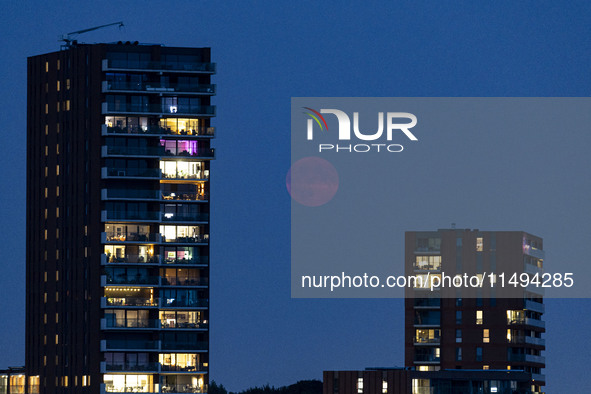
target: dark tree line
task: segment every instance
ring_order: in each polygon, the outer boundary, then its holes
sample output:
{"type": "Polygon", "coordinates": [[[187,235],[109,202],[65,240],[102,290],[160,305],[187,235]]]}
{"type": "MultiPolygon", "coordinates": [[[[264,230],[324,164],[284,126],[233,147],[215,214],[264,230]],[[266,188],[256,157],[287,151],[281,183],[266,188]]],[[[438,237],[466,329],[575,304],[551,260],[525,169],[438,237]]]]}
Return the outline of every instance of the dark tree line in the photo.
{"type": "Polygon", "coordinates": [[[209,386],[208,394],[322,394],[322,382],[315,380],[303,380],[291,385],[277,388],[267,385],[260,387],[248,388],[250,389],[235,393],[227,391],[222,384],[218,385],[215,381],[212,381],[209,386]]]}

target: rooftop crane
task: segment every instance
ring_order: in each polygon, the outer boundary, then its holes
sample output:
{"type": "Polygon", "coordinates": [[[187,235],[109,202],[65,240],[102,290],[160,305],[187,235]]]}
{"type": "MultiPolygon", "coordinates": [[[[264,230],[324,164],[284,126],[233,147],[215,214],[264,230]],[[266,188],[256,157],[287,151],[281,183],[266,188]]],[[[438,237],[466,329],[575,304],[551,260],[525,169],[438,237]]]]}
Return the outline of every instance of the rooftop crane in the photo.
{"type": "Polygon", "coordinates": [[[58,36],[58,41],[63,41],[65,44],[62,45],[68,48],[72,45],[77,43],[77,40],[74,39],[74,37],[80,34],[92,31],[111,26],[116,25],[120,28],[124,26],[123,21],[118,21],[120,22],[116,22],[99,26],[94,27],[73,32],[58,36]]]}

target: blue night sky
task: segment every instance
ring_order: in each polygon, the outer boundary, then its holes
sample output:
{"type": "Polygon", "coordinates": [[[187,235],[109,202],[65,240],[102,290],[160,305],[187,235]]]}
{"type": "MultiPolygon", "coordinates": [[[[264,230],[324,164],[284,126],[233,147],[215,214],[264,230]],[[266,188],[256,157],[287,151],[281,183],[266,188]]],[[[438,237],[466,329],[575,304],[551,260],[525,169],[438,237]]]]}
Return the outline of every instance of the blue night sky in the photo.
{"type": "MultiPolygon", "coordinates": [[[[285,188],[285,177],[290,165],[290,97],[318,96],[589,96],[591,85],[591,3],[586,1],[456,2],[447,7],[440,1],[377,1],[219,2],[191,1],[63,2],[7,1],[3,3],[1,82],[2,188],[0,192],[3,225],[0,230],[5,247],[0,284],[0,309],[4,311],[0,332],[0,368],[24,364],[25,248],[26,57],[59,50],[59,34],[122,20],[126,26],[120,31],[114,27],[80,35],[81,42],[137,41],[175,46],[210,46],[219,70],[213,81],[218,85],[215,147],[218,159],[212,164],[211,378],[235,391],[262,384],[283,385],[303,379],[321,379],[323,370],[403,365],[403,304],[401,300],[299,300],[290,298],[290,199],[285,188]]],[[[396,228],[392,236],[402,239],[404,230],[445,228],[455,221],[459,227],[529,231],[544,238],[549,262],[559,265],[561,259],[585,259],[591,233],[589,199],[591,184],[588,174],[590,137],[557,130],[555,136],[545,136],[534,146],[538,161],[545,163],[539,172],[529,173],[531,188],[516,188],[513,203],[527,207],[529,199],[543,199],[547,211],[517,215],[485,209],[512,192],[478,194],[479,204],[458,201],[434,215],[427,206],[423,216],[404,220],[411,228],[396,228]],[[561,135],[581,141],[578,150],[553,156],[553,148],[561,143],[561,135]],[[572,249],[568,255],[551,254],[552,249],[572,249]]],[[[578,392],[589,383],[586,375],[591,345],[586,327],[591,326],[591,300],[547,300],[546,392],[554,393],[578,392]]],[[[478,166],[497,166],[494,153],[484,156],[478,166]]],[[[462,176],[478,176],[476,167],[466,169],[462,176]]],[[[415,181],[429,191],[424,178],[415,181]]]]}

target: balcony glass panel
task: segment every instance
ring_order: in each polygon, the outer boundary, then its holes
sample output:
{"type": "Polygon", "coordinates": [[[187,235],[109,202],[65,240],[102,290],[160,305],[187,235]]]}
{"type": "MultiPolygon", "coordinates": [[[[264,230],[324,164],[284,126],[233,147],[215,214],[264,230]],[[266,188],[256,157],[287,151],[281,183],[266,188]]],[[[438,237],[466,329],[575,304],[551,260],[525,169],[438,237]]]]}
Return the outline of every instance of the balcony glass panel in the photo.
{"type": "MultiPolygon", "coordinates": [[[[103,378],[105,386],[106,392],[147,392],[154,393],[153,375],[138,375],[132,374],[128,375],[116,374],[105,374],[103,378]]],[[[146,371],[158,369],[152,367],[156,364],[152,363],[145,365],[151,367],[150,369],[145,369],[146,371]]],[[[107,364],[107,370],[110,370],[109,365],[111,364],[107,364]]],[[[121,369],[125,371],[126,369],[121,369]]]]}
{"type": "Polygon", "coordinates": [[[137,288],[129,287],[115,287],[106,287],[104,292],[106,299],[106,304],[109,306],[137,306],[141,307],[158,306],[158,298],[154,298],[153,293],[153,289],[142,287],[137,288]]]}
{"type": "Polygon", "coordinates": [[[147,190],[125,189],[106,189],[107,197],[110,199],[115,198],[152,199],[160,199],[161,194],[159,190],[147,190]]]}
{"type": "Polygon", "coordinates": [[[107,167],[106,171],[108,176],[113,177],[150,177],[157,178],[161,176],[161,172],[160,169],[150,168],[139,168],[117,167],[107,167]]]}
{"type": "Polygon", "coordinates": [[[168,247],[168,246],[164,248],[163,262],[166,264],[208,264],[208,256],[199,256],[198,247],[168,247]]]}
{"type": "MultiPolygon", "coordinates": [[[[150,241],[154,241],[158,239],[157,234],[150,234],[148,225],[128,224],[124,223],[118,224],[113,224],[107,223],[105,226],[106,240],[108,241],[120,242],[131,241],[135,242],[150,241]]],[[[126,249],[118,249],[122,255],[126,249]]],[[[114,248],[113,254],[118,253],[114,248]]],[[[143,254],[140,250],[137,254],[143,254]]],[[[151,249],[145,249],[146,252],[151,249]]]]}
{"type": "MultiPolygon", "coordinates": [[[[133,102],[129,103],[115,99],[107,102],[106,110],[110,113],[149,113],[160,114],[167,113],[172,114],[201,115],[215,115],[215,107],[206,105],[176,105],[163,103],[159,104],[149,103],[145,101],[133,102]]],[[[132,96],[132,98],[145,99],[147,100],[147,97],[142,97],[132,96]]]]}
{"type": "Polygon", "coordinates": [[[214,153],[214,150],[209,148],[209,144],[207,141],[199,143],[197,140],[160,140],[161,151],[161,155],[168,156],[202,157],[213,157],[214,153]]]}
{"type": "Polygon", "coordinates": [[[209,218],[209,213],[201,212],[202,208],[200,205],[192,204],[175,204],[168,203],[163,205],[162,220],[165,221],[207,221],[209,218]]]}
{"type": "Polygon", "coordinates": [[[207,328],[208,322],[205,316],[206,311],[176,311],[173,310],[169,311],[160,311],[161,328],[207,328]]]}
{"type": "Polygon", "coordinates": [[[162,367],[162,371],[179,371],[194,372],[200,370],[199,358],[197,354],[181,353],[164,353],[159,355],[159,361],[162,367]]]}
{"type": "Polygon", "coordinates": [[[161,269],[160,271],[162,279],[162,285],[177,286],[204,286],[208,284],[208,277],[201,277],[201,272],[199,269],[171,268],[161,269]]]}
{"type": "Polygon", "coordinates": [[[160,169],[162,173],[162,177],[165,179],[209,179],[209,170],[205,169],[205,163],[192,161],[188,162],[184,161],[160,161],[160,169]]]}
{"type": "Polygon", "coordinates": [[[160,228],[160,233],[162,236],[163,242],[194,243],[208,243],[209,235],[205,233],[205,226],[186,226],[162,225],[160,228]]]}
{"type": "Polygon", "coordinates": [[[162,307],[207,307],[208,305],[206,294],[203,290],[195,289],[166,289],[161,291],[162,307]]]}

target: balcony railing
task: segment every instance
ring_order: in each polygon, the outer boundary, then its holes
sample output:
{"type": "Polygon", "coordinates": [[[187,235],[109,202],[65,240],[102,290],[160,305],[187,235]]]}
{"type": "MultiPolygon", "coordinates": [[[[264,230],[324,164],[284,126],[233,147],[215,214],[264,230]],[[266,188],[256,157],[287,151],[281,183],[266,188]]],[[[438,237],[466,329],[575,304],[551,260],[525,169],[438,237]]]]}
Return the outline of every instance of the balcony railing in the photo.
{"type": "MultiPolygon", "coordinates": [[[[161,389],[161,393],[168,393],[172,394],[181,393],[207,393],[208,391],[207,386],[203,386],[199,387],[194,385],[187,384],[185,385],[163,385],[161,389]]],[[[205,372],[208,370],[204,370],[205,372]]]]}
{"type": "Polygon", "coordinates": [[[165,92],[182,92],[202,94],[212,95],[216,93],[216,84],[193,84],[171,83],[150,82],[142,81],[138,82],[124,81],[103,81],[102,88],[103,92],[118,91],[127,91],[150,92],[158,93],[165,92]]]}
{"type": "Polygon", "coordinates": [[[208,278],[196,278],[192,279],[180,278],[173,278],[161,277],[161,285],[164,286],[208,286],[208,278]]]}
{"type": "Polygon", "coordinates": [[[440,338],[426,338],[417,337],[414,341],[415,344],[438,344],[441,342],[440,338]]]}
{"type": "Polygon", "coordinates": [[[134,178],[161,178],[161,172],[160,168],[115,168],[103,167],[102,170],[102,174],[101,174],[103,178],[111,177],[134,178]]]}
{"type": "Polygon", "coordinates": [[[215,152],[213,148],[199,148],[191,151],[176,149],[166,149],[162,146],[150,147],[111,146],[106,145],[102,147],[102,157],[113,156],[144,156],[163,157],[168,156],[197,158],[199,157],[210,158],[215,157],[215,152]]]}
{"type": "Polygon", "coordinates": [[[160,115],[165,114],[181,115],[200,116],[215,116],[215,106],[203,105],[188,106],[182,105],[154,104],[111,103],[103,102],[102,109],[102,114],[120,114],[129,113],[133,114],[137,113],[144,114],[156,114],[160,115]]]}
{"type": "Polygon", "coordinates": [[[124,189],[102,189],[102,200],[111,199],[142,199],[140,200],[152,199],[156,200],[161,199],[161,194],[160,190],[146,190],[124,189]]]}
{"type": "Polygon", "coordinates": [[[178,135],[190,137],[200,136],[203,137],[213,137],[215,134],[215,127],[198,127],[185,130],[174,130],[170,128],[157,125],[141,126],[137,125],[121,126],[109,126],[105,124],[102,127],[102,135],[115,134],[148,135],[178,135]]]}
{"type": "Polygon", "coordinates": [[[206,234],[205,235],[191,236],[187,237],[165,238],[163,235],[162,238],[163,242],[170,243],[208,243],[209,241],[209,236],[210,235],[206,234]]]}
{"type": "MultiPolygon", "coordinates": [[[[159,363],[127,363],[123,364],[105,363],[104,371],[109,372],[144,372],[142,371],[151,372],[158,372],[159,368],[159,363]]],[[[107,391],[111,392],[109,391],[107,385],[107,391]]]]}
{"type": "Polygon", "coordinates": [[[160,319],[143,319],[135,318],[137,319],[129,318],[107,318],[105,319],[101,319],[101,324],[102,328],[129,328],[138,329],[136,328],[145,329],[155,329],[160,328],[160,319]]]}
{"type": "Polygon", "coordinates": [[[184,322],[165,320],[161,320],[161,328],[166,329],[207,329],[209,325],[205,322],[184,322]]]}
{"type": "Polygon", "coordinates": [[[440,357],[435,355],[436,354],[415,354],[414,362],[440,362],[440,357]]]}
{"type": "Polygon", "coordinates": [[[175,365],[161,365],[161,369],[162,371],[171,372],[176,372],[174,371],[183,372],[206,372],[208,371],[208,367],[203,365],[204,364],[200,363],[196,365],[181,366],[175,365]]]}
{"type": "Polygon", "coordinates": [[[134,242],[138,243],[147,242],[153,243],[154,242],[161,242],[161,235],[158,233],[151,233],[119,232],[102,232],[102,243],[111,242],[134,242]]]}
{"type": "Polygon", "coordinates": [[[197,300],[169,299],[163,298],[160,307],[208,307],[208,300],[197,300]]]}
{"type": "Polygon", "coordinates": [[[159,298],[134,297],[104,297],[104,306],[115,307],[119,306],[146,307],[159,307],[159,298]]]}
{"type": "Polygon", "coordinates": [[[209,170],[202,170],[195,173],[187,173],[184,171],[171,172],[167,172],[162,174],[162,179],[186,179],[201,180],[205,180],[209,179],[209,170]]]}
{"type": "Polygon", "coordinates": [[[537,302],[530,300],[525,300],[525,309],[536,312],[543,313],[545,312],[545,305],[542,303],[537,302]]]}
{"type": "Polygon", "coordinates": [[[103,59],[103,70],[115,69],[126,70],[142,70],[165,71],[192,72],[215,73],[216,69],[216,63],[194,62],[171,62],[149,61],[134,61],[106,59],[103,59]]]}
{"type": "Polygon", "coordinates": [[[186,258],[181,259],[177,258],[175,259],[167,258],[163,259],[163,264],[172,264],[193,265],[205,265],[209,263],[209,259],[208,256],[199,256],[189,259],[184,259],[186,258]]]}
{"type": "Polygon", "coordinates": [[[103,340],[101,348],[105,350],[121,349],[122,350],[160,350],[160,341],[155,340],[155,341],[128,340],[127,340],[103,340]]]}
{"type": "Polygon", "coordinates": [[[162,217],[162,221],[180,221],[203,222],[207,222],[209,219],[209,214],[205,213],[184,213],[179,214],[165,213],[163,211],[162,217]]]}
{"type": "Polygon", "coordinates": [[[162,192],[161,196],[163,200],[173,200],[194,201],[204,201],[208,200],[209,196],[204,193],[190,192],[173,192],[167,191],[169,192],[162,192]]]}
{"type": "Polygon", "coordinates": [[[106,210],[102,210],[102,217],[103,221],[112,220],[128,220],[133,221],[137,220],[160,221],[160,211],[128,211],[106,210]]]}
{"type": "Polygon", "coordinates": [[[172,342],[162,341],[161,344],[161,350],[189,350],[187,351],[193,350],[202,351],[208,349],[208,342],[182,341],[176,341],[172,342]]]}
{"type": "Polygon", "coordinates": [[[104,263],[109,264],[160,264],[160,255],[150,255],[152,256],[144,255],[130,254],[126,254],[122,256],[117,256],[109,254],[103,254],[104,258],[104,263]]]}
{"type": "Polygon", "coordinates": [[[160,276],[136,276],[132,277],[124,276],[115,276],[105,275],[105,283],[102,285],[150,285],[154,286],[159,284],[160,276]]]}

